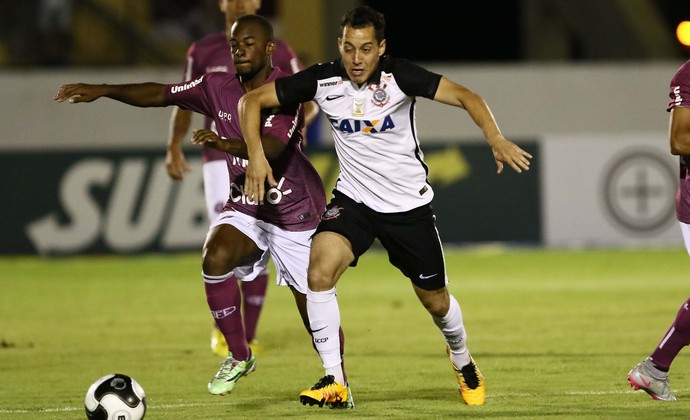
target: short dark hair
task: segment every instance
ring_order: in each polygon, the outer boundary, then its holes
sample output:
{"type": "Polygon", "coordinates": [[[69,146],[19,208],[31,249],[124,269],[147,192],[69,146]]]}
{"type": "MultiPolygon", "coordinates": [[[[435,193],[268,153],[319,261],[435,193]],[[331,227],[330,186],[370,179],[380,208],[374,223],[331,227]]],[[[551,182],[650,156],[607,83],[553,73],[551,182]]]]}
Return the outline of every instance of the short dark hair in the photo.
{"type": "Polygon", "coordinates": [[[274,37],[273,27],[269,20],[259,15],[251,14],[243,15],[237,18],[235,24],[254,22],[258,23],[263,31],[267,41],[273,41],[274,37]]]}
{"type": "Polygon", "coordinates": [[[347,26],[357,29],[363,28],[369,26],[374,26],[376,38],[378,42],[382,41],[385,37],[385,18],[382,13],[369,6],[360,6],[347,12],[341,19],[340,25],[341,27],[341,32],[347,26]]]}

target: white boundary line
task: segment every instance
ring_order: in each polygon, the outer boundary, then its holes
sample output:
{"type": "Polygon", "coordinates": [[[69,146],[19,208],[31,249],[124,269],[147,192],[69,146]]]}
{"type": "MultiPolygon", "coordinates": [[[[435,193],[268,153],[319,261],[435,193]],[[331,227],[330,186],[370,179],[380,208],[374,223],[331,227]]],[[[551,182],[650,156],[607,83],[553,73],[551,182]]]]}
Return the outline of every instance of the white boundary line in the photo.
{"type": "MultiPolygon", "coordinates": [[[[520,397],[540,396],[539,397],[549,396],[551,397],[558,396],[576,396],[615,395],[643,393],[643,391],[630,390],[620,391],[580,391],[566,392],[562,394],[556,394],[550,393],[546,394],[536,393],[489,393],[486,397],[493,398],[520,397]]],[[[82,411],[85,407],[63,407],[61,408],[47,408],[32,410],[12,410],[0,409],[0,414],[19,414],[40,413],[63,412],[82,411]]],[[[185,404],[148,405],[147,409],[164,409],[213,406],[218,404],[212,403],[189,403],[185,404]]],[[[682,393],[690,391],[690,389],[675,389],[672,391],[682,393]]]]}
{"type": "MultiPolygon", "coordinates": [[[[84,410],[84,407],[63,407],[61,408],[47,408],[32,410],[24,410],[20,409],[16,410],[12,410],[0,409],[0,414],[44,413],[59,412],[65,412],[80,411],[84,410]]],[[[148,405],[146,410],[153,409],[183,408],[190,407],[197,407],[212,406],[217,404],[205,403],[190,403],[186,404],[176,404],[154,405],[148,405]]]]}

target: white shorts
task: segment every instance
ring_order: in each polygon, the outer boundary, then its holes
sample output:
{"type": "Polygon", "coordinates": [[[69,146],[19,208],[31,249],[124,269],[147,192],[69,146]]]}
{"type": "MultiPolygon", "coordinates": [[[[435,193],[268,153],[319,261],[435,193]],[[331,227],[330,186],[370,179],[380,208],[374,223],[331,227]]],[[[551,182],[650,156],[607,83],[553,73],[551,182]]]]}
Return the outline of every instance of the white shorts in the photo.
{"type": "Polygon", "coordinates": [[[301,293],[307,294],[307,273],[311,241],[311,237],[314,233],[315,229],[299,232],[287,231],[234,210],[222,212],[213,224],[212,222],[211,228],[223,224],[232,225],[253,241],[263,252],[260,258],[251,265],[236,267],[233,271],[236,277],[244,281],[251,281],[265,269],[270,255],[276,268],[276,283],[280,286],[292,286],[301,293]]]}
{"type": "MultiPolygon", "coordinates": [[[[209,223],[213,225],[224,207],[229,197],[230,185],[226,160],[213,160],[203,164],[203,172],[204,192],[209,223]]],[[[264,265],[264,269],[261,274],[268,275],[269,271],[268,266],[264,265]]]]}
{"type": "Polygon", "coordinates": [[[689,255],[690,255],[690,225],[682,222],[679,222],[686,249],[689,255]]]}
{"type": "Polygon", "coordinates": [[[213,224],[221,212],[229,197],[230,188],[227,164],[225,160],[214,160],[203,164],[203,172],[204,192],[209,223],[213,224]]]}

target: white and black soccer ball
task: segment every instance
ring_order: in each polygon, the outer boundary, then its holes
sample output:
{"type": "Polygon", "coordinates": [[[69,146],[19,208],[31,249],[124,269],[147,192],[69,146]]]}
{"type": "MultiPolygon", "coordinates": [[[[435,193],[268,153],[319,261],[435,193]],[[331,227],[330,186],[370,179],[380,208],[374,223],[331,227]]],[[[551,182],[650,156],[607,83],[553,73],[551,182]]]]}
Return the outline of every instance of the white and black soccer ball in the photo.
{"type": "Polygon", "coordinates": [[[146,398],[145,393],[141,385],[132,378],[123,374],[110,374],[97,379],[89,388],[86,394],[85,401],[85,407],[87,418],[95,420],[138,420],[143,419],[146,411],[146,398]]]}

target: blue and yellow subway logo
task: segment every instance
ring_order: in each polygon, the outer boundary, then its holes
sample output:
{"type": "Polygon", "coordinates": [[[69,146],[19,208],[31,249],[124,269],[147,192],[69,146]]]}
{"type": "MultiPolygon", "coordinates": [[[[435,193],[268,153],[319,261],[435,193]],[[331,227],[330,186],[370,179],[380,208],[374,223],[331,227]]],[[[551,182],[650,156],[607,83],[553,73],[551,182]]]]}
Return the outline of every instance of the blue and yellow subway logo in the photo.
{"type": "Polygon", "coordinates": [[[352,119],[344,119],[340,120],[334,119],[328,119],[334,128],[344,133],[354,133],[358,132],[371,133],[380,133],[395,128],[395,125],[390,115],[386,115],[383,119],[376,120],[352,119]]]}

